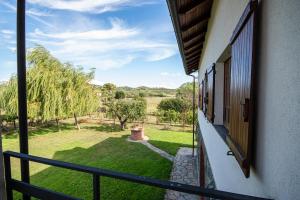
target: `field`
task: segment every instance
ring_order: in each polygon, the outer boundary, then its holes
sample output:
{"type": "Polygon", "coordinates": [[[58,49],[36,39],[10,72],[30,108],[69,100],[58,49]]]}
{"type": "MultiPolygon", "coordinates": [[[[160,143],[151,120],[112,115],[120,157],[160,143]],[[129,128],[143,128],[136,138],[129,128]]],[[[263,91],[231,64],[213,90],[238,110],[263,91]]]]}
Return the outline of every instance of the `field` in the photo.
{"type": "Polygon", "coordinates": [[[156,111],[156,109],[161,100],[168,98],[171,98],[169,97],[146,97],[147,105],[147,114],[150,114],[156,111]]]}
{"type": "MultiPolygon", "coordinates": [[[[84,165],[114,170],[161,179],[169,179],[172,163],[153,152],[143,145],[138,143],[131,143],[125,140],[129,136],[129,131],[120,131],[119,127],[112,124],[85,123],[81,125],[81,130],[79,131],[74,128],[72,124],[63,124],[59,133],[56,127],[43,128],[30,132],[29,146],[30,148],[30,154],[84,165]]],[[[33,184],[84,199],[92,199],[92,177],[83,173],[51,167],[39,164],[31,163],[30,165],[31,181],[33,184]]],[[[130,183],[109,178],[101,178],[101,199],[163,199],[165,191],[161,189],[130,183]]],[[[185,132],[159,130],[163,127],[152,125],[145,125],[145,133],[150,139],[150,143],[174,155],[180,146],[191,146],[191,133],[185,132]]],[[[18,139],[17,135],[5,135],[2,140],[4,150],[9,150],[18,151],[18,139]]],[[[12,158],[12,173],[14,178],[20,179],[19,165],[19,161],[12,158]]],[[[20,196],[16,194],[16,199],[20,196]]]]}

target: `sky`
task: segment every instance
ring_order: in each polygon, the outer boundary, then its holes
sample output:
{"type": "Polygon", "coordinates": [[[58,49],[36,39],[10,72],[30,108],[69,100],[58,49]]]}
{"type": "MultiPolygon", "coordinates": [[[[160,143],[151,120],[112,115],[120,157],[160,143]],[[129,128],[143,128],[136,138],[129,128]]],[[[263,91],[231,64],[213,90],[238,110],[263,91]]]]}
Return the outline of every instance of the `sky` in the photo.
{"type": "MultiPolygon", "coordinates": [[[[27,0],[26,7],[26,46],[28,50],[36,45],[41,45],[48,49],[52,55],[64,62],[69,62],[76,66],[82,66],[86,72],[95,67],[96,71],[93,83],[101,84],[109,82],[121,86],[129,86],[133,87],[142,86],[176,88],[185,82],[191,81],[190,77],[185,75],[174,32],[165,0],[50,0],[27,0]]],[[[16,0],[0,0],[0,81],[7,81],[16,71],[16,0]]]]}

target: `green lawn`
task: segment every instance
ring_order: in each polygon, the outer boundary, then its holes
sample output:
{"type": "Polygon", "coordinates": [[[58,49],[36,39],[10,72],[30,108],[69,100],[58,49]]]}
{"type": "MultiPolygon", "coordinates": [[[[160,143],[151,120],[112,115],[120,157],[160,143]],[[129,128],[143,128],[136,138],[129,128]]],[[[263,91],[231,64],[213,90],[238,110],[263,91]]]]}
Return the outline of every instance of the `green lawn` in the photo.
{"type": "Polygon", "coordinates": [[[172,155],[176,155],[177,151],[178,151],[179,147],[192,147],[192,134],[191,132],[187,132],[168,130],[160,130],[151,126],[150,127],[146,127],[145,132],[145,133],[149,138],[149,143],[167,152],[172,155]]]}
{"type": "MultiPolygon", "coordinates": [[[[105,125],[95,125],[85,124],[80,131],[75,130],[72,125],[64,125],[58,133],[55,127],[49,128],[45,128],[35,131],[31,131],[29,140],[30,154],[84,165],[114,170],[161,179],[169,179],[172,163],[164,158],[153,152],[143,145],[138,143],[130,143],[126,141],[129,131],[121,131],[116,127],[105,125]]],[[[83,199],[92,199],[92,176],[82,173],[34,163],[30,163],[31,182],[36,185],[67,194],[83,199]]],[[[144,186],[123,181],[116,180],[109,178],[101,178],[101,199],[137,199],[141,200],[156,199],[163,199],[164,195],[164,190],[148,186],[144,186]]],[[[146,127],[146,133],[150,138],[152,144],[174,155],[179,146],[188,146],[191,142],[191,133],[168,131],[162,131],[152,127],[146,127]]],[[[5,136],[2,141],[4,150],[9,150],[18,151],[18,137],[13,135],[11,136],[5,136]]],[[[12,158],[12,173],[14,178],[20,179],[19,165],[19,161],[12,158]]],[[[15,195],[17,200],[20,195],[15,195]]]]}

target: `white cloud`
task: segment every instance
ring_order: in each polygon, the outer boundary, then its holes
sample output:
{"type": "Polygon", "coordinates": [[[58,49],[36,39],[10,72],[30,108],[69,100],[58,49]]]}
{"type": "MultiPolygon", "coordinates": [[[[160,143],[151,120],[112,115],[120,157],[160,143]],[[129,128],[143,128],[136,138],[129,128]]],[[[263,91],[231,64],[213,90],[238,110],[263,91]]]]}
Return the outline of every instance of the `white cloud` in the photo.
{"type": "Polygon", "coordinates": [[[10,41],[12,39],[14,35],[14,31],[13,30],[3,29],[0,31],[1,35],[1,37],[5,39],[6,41],[10,41]]]}
{"type": "Polygon", "coordinates": [[[14,33],[14,31],[13,30],[3,29],[2,28],[1,33],[9,35],[13,35],[14,33]]]}
{"type": "Polygon", "coordinates": [[[17,52],[16,51],[16,47],[6,47],[13,53],[17,52]]]}
{"type": "Polygon", "coordinates": [[[152,51],[150,56],[146,59],[149,61],[157,61],[165,59],[170,57],[176,54],[176,52],[177,52],[175,48],[157,48],[159,49],[154,49],[154,51],[150,50],[152,51]]]}
{"type": "Polygon", "coordinates": [[[54,16],[48,12],[41,11],[36,9],[30,8],[32,9],[27,9],[26,12],[26,14],[39,17],[45,17],[54,16]]]}
{"type": "MultiPolygon", "coordinates": [[[[35,12],[31,10],[32,11],[28,10],[30,11],[26,11],[26,15],[27,15],[33,19],[45,25],[51,27],[55,27],[46,21],[42,19],[41,18],[41,12],[38,13],[36,9],[35,12]],[[40,15],[40,16],[38,15],[39,13],[40,15]]],[[[16,12],[16,7],[13,5],[9,3],[4,1],[0,1],[0,4],[4,5],[6,7],[12,11],[16,12]]]]}
{"type": "Polygon", "coordinates": [[[124,38],[136,35],[139,33],[138,30],[134,29],[128,29],[124,27],[123,26],[123,21],[119,19],[112,19],[111,22],[112,27],[109,29],[99,29],[80,32],[81,31],[72,32],[74,31],[69,31],[65,32],[48,34],[43,32],[38,29],[35,29],[34,33],[31,33],[31,36],[36,37],[46,37],[54,39],[66,39],[71,40],[69,39],[86,40],[98,40],[109,39],[124,38]]]}
{"type": "Polygon", "coordinates": [[[29,3],[33,4],[37,4],[41,6],[53,9],[62,10],[68,10],[80,12],[99,13],[103,13],[105,12],[118,10],[124,7],[133,6],[140,6],[142,5],[154,3],[154,1],[152,0],[142,0],[144,1],[138,0],[53,0],[49,1],[41,0],[28,0],[29,3]]]}
{"type": "Polygon", "coordinates": [[[162,41],[148,37],[146,37],[142,30],[135,28],[128,28],[122,20],[114,18],[116,19],[110,20],[111,26],[105,29],[101,28],[97,28],[89,29],[77,27],[75,31],[67,30],[64,32],[55,32],[47,33],[37,29],[29,35],[28,41],[42,45],[49,49],[55,56],[64,61],[70,61],[77,65],[81,65],[85,67],[93,67],[105,70],[115,68],[119,68],[131,63],[134,59],[140,59],[144,61],[151,62],[166,59],[176,54],[177,50],[176,44],[170,43],[166,41],[162,41]]]}

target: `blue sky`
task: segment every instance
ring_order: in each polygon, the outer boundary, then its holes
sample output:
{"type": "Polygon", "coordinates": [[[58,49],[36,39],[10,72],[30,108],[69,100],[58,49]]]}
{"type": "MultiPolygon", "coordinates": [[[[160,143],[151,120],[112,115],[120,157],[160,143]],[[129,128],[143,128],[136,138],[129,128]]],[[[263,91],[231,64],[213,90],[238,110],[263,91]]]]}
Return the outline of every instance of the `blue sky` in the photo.
{"type": "MultiPolygon", "coordinates": [[[[99,84],[111,82],[119,86],[147,86],[175,88],[186,82],[192,80],[184,72],[175,36],[165,0],[50,0],[27,0],[26,9],[26,29],[27,49],[31,48],[38,44],[45,46],[54,56],[65,62],[70,62],[77,66],[82,66],[87,71],[91,68],[96,68],[96,74],[94,82],[99,84]]],[[[0,0],[0,81],[8,80],[10,76],[16,72],[16,36],[15,32],[16,28],[16,0],[0,0]]]]}

